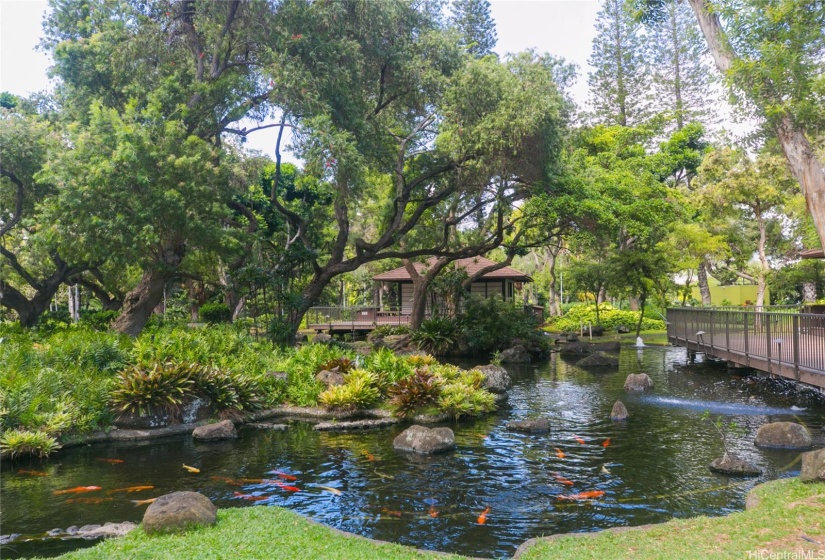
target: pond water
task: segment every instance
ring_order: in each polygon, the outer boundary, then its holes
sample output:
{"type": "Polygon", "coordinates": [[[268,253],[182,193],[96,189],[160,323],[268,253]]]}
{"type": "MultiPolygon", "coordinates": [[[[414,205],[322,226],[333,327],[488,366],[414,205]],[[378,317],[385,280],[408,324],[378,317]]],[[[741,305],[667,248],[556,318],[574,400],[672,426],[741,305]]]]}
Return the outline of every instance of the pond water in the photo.
{"type": "Polygon", "coordinates": [[[508,405],[492,417],[455,423],[457,450],[428,458],[394,452],[391,441],[405,426],[358,433],[315,432],[309,423],[297,422],[281,433],[244,427],[238,442],[202,444],[185,437],[135,444],[92,445],[65,450],[46,462],[3,464],[0,480],[2,534],[20,533],[34,540],[17,539],[0,550],[2,558],[52,555],[94,543],[77,539],[42,538],[49,529],[141,519],[145,508],[131,502],[183,489],[206,493],[220,508],[282,506],[330,526],[370,537],[418,547],[484,557],[511,556],[520,543],[535,536],[646,524],[699,515],[721,515],[743,509],[745,495],[757,482],[799,474],[798,452],[757,450],[752,444],[758,426],[769,421],[790,420],[802,422],[820,439],[825,408],[795,396],[772,393],[751,378],[736,377],[723,366],[699,363],[688,366],[686,351],[675,347],[622,348],[619,372],[601,373],[582,370],[554,355],[550,363],[509,368],[514,384],[508,405]],[[763,468],[766,474],[756,479],[735,479],[711,473],[706,466],[724,451],[719,434],[701,417],[706,410],[742,427],[741,433],[729,436],[728,446],[737,454],[763,468]],[[552,420],[549,434],[527,435],[505,431],[505,422],[542,416],[552,420]],[[629,397],[623,390],[625,375],[645,371],[656,385],[652,394],[629,397]],[[286,491],[274,485],[236,479],[278,479],[275,470],[295,476],[299,492],[286,491]],[[608,418],[613,402],[621,398],[633,416],[626,424],[613,424],[608,418]],[[599,499],[581,502],[560,500],[558,496],[595,490],[605,492],[599,499]],[[101,491],[54,496],[53,491],[91,485],[103,487],[101,491]],[[111,492],[133,486],[154,486],[151,490],[111,492]],[[237,497],[235,493],[267,497],[254,502],[237,497]],[[185,472],[182,463],[200,468],[200,475],[185,472]],[[486,507],[490,509],[484,525],[476,521],[486,507]],[[47,476],[27,475],[20,470],[45,471],[47,476]],[[99,503],[87,503],[79,498],[103,498],[99,503]],[[338,496],[318,486],[340,489],[338,496]]]}

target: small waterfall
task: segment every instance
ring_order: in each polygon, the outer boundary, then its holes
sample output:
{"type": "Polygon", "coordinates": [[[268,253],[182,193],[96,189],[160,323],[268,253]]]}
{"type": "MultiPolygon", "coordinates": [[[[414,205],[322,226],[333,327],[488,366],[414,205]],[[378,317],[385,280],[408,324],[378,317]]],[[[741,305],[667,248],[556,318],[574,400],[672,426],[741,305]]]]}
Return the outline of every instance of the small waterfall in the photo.
{"type": "Polygon", "coordinates": [[[641,336],[638,336],[636,339],[635,347],[640,348],[647,346],[645,345],[641,336]]]}

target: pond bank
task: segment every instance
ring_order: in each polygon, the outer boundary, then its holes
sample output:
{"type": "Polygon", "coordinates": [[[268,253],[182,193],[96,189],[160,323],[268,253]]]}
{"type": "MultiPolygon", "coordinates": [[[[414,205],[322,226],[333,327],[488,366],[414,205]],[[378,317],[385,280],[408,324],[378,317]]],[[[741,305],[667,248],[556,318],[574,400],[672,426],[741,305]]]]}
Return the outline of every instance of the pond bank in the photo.
{"type": "MultiPolygon", "coordinates": [[[[805,484],[796,479],[783,479],[759,485],[752,491],[761,501],[757,507],[719,518],[699,517],[636,528],[623,528],[592,533],[559,535],[529,540],[518,549],[515,557],[521,560],[537,560],[553,558],[635,558],[748,557],[748,551],[765,558],[773,554],[804,552],[813,559],[825,554],[825,484],[805,484]]],[[[462,556],[426,551],[364,538],[327,527],[282,508],[268,507],[220,509],[216,527],[198,529],[181,536],[149,537],[140,530],[134,531],[125,537],[108,541],[92,548],[73,552],[60,557],[67,560],[82,559],[181,558],[210,556],[243,559],[274,558],[323,558],[328,559],[371,558],[377,559],[468,558],[462,556]]]]}

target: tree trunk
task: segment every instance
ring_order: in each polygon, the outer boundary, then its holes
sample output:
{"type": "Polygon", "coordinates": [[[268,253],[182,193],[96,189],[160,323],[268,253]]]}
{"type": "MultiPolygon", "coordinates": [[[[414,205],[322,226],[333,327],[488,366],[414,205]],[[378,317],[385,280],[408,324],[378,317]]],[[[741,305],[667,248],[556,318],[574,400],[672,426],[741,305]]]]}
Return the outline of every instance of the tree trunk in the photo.
{"type": "MultiPolygon", "coordinates": [[[[822,164],[817,158],[801,126],[793,121],[791,116],[785,112],[774,124],[773,128],[794,176],[800,184],[806,203],[819,237],[821,246],[825,248],[825,171],[822,164]]],[[[712,5],[706,0],[688,0],[699,23],[717,67],[726,78],[737,56],[730,46],[718,16],[713,11],[712,5]]],[[[779,104],[784,100],[772,100],[779,104]]],[[[758,107],[764,112],[765,107],[758,107]]]]}
{"type": "Polygon", "coordinates": [[[173,277],[185,254],[185,249],[182,245],[164,251],[159,263],[144,272],[137,286],[125,296],[121,313],[112,324],[111,328],[120,333],[135,337],[141,332],[156,306],[162,301],[166,282],[173,277]]]}
{"type": "Polygon", "coordinates": [[[814,303],[816,300],[816,283],[814,282],[807,281],[802,283],[802,297],[803,303],[814,303]]]}
{"type": "Polygon", "coordinates": [[[642,326],[644,315],[646,301],[647,295],[643,293],[639,299],[639,309],[640,313],[639,318],[636,329],[636,337],[639,337],[642,326]]]}
{"type": "Polygon", "coordinates": [[[556,258],[557,256],[552,250],[548,249],[548,257],[547,261],[548,265],[550,280],[548,299],[548,311],[551,316],[561,316],[560,296],[558,292],[558,284],[556,272],[556,258]]]}
{"type": "Polygon", "coordinates": [[[712,306],[712,301],[708,279],[708,269],[709,265],[707,261],[704,260],[699,263],[697,275],[697,279],[702,303],[703,306],[712,306]]]}
{"type": "Polygon", "coordinates": [[[3,306],[16,312],[21,326],[27,328],[35,326],[40,317],[48,308],[53,297],[61,283],[57,283],[50,289],[45,289],[36,293],[34,297],[30,300],[25,297],[21,292],[10,286],[0,283],[0,302],[3,306]]]}
{"type": "Polygon", "coordinates": [[[757,296],[756,305],[757,311],[762,311],[764,304],[766,285],[766,278],[770,268],[766,255],[765,247],[766,243],[766,227],[761,210],[757,205],[756,212],[757,223],[760,236],[758,246],[758,253],[760,264],[760,269],[757,278],[757,296]]]}

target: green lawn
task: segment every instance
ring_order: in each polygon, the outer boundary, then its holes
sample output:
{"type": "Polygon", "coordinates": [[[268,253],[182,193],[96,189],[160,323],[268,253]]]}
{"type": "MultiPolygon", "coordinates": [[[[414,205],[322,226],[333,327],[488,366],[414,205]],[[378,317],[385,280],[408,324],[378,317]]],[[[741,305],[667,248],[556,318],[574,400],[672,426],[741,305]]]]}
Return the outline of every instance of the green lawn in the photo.
{"type": "MultiPolygon", "coordinates": [[[[825,558],[825,484],[802,484],[797,478],[771,482],[756,488],[762,503],[758,508],[720,518],[701,517],[619,532],[609,531],[537,541],[522,554],[521,560],[561,559],[674,558],[760,558],[758,550],[779,553],[788,552],[813,551],[805,558],[825,558]]],[[[95,547],[63,555],[64,559],[272,559],[367,559],[462,558],[415,550],[411,548],[349,536],[309,521],[287,510],[272,506],[220,510],[216,527],[196,529],[184,535],[147,536],[139,529],[126,537],[107,541],[95,547]]]]}

